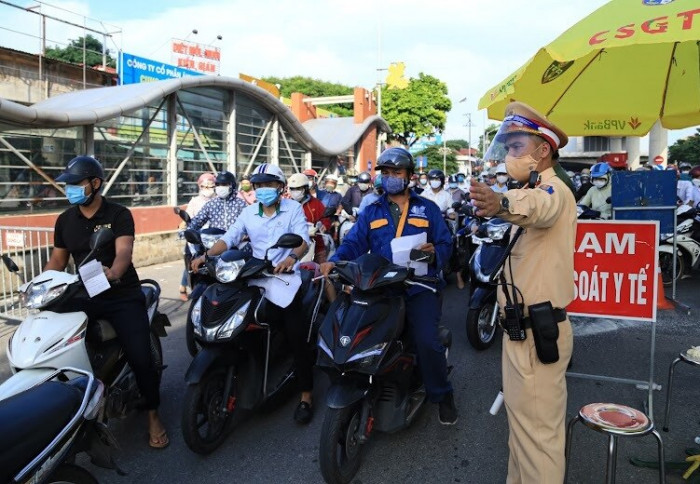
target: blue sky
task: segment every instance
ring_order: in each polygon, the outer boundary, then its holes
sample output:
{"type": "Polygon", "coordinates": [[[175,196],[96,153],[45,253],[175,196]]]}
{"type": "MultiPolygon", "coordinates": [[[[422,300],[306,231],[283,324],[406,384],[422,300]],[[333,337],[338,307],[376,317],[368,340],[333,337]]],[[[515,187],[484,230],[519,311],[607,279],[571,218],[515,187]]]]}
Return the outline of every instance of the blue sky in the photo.
{"type": "MultiPolygon", "coordinates": [[[[221,74],[234,76],[242,72],[256,77],[306,75],[325,80],[372,88],[378,80],[377,66],[385,67],[391,62],[404,61],[408,77],[423,72],[436,76],[447,83],[453,108],[448,117],[446,138],[467,138],[466,113],[472,114],[472,139],[474,143],[488,122],[484,112],[477,111],[478,100],[485,92],[527,61],[540,47],[549,43],[570,26],[604,4],[606,0],[435,0],[420,0],[299,0],[292,2],[281,0],[118,0],[50,0],[51,4],[66,9],[59,12],[44,4],[41,8],[45,13],[69,17],[74,23],[100,27],[98,19],[112,31],[122,31],[107,42],[110,48],[165,62],[172,62],[169,39],[186,37],[194,28],[200,33],[189,38],[207,44],[221,35],[223,40],[215,42],[222,48],[221,74]],[[65,10],[78,13],[71,17],[65,10]]],[[[24,32],[24,36],[0,27],[0,44],[32,52],[39,49],[37,16],[0,5],[1,26],[24,32]]],[[[82,35],[81,30],[49,22],[46,34],[58,43],[82,35]]],[[[670,132],[670,141],[691,134],[693,130],[670,132]]],[[[25,6],[36,5],[32,0],[9,0],[25,6]]]]}

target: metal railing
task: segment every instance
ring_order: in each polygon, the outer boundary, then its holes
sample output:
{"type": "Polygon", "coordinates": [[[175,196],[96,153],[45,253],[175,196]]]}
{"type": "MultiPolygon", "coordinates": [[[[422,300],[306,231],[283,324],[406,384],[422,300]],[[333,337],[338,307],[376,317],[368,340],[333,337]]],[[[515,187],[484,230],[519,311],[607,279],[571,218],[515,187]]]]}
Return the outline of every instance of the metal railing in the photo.
{"type": "MultiPolygon", "coordinates": [[[[0,254],[9,256],[19,269],[19,273],[11,273],[3,262],[0,266],[0,323],[5,320],[19,320],[26,316],[27,310],[19,305],[19,287],[25,282],[30,280],[42,272],[43,268],[49,260],[53,243],[54,228],[0,226],[0,254]]],[[[0,324],[0,338],[6,329],[0,324]]]]}

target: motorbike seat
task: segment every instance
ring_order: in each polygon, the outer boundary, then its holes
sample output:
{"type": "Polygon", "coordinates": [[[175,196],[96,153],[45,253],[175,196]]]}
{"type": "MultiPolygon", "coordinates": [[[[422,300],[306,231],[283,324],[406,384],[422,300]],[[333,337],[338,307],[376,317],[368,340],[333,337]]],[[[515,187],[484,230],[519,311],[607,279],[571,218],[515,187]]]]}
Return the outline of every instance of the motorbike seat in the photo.
{"type": "Polygon", "coordinates": [[[98,319],[100,320],[91,321],[88,327],[88,337],[89,341],[102,343],[116,339],[117,337],[116,333],[111,323],[104,319],[98,319]]]}
{"type": "Polygon", "coordinates": [[[146,308],[150,308],[150,307],[155,300],[156,294],[156,292],[154,288],[149,285],[142,285],[141,288],[146,300],[146,308]]]}
{"type": "Polygon", "coordinates": [[[3,428],[0,434],[0,482],[8,482],[45,448],[70,421],[80,407],[84,393],[78,387],[56,381],[49,381],[0,401],[0,419],[3,428]]]}

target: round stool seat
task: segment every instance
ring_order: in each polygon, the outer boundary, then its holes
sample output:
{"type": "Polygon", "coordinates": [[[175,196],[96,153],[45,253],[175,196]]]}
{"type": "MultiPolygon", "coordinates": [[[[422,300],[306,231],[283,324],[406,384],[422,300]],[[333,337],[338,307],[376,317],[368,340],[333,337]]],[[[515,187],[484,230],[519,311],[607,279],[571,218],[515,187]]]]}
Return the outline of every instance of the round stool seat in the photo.
{"type": "Polygon", "coordinates": [[[689,355],[689,350],[683,350],[679,355],[680,358],[685,362],[692,365],[696,366],[700,366],[700,360],[689,355]]]}
{"type": "Polygon", "coordinates": [[[643,413],[631,407],[619,404],[611,403],[592,403],[581,408],[579,412],[579,416],[584,423],[589,427],[599,432],[628,436],[643,435],[653,430],[653,425],[649,418],[643,413]]]}

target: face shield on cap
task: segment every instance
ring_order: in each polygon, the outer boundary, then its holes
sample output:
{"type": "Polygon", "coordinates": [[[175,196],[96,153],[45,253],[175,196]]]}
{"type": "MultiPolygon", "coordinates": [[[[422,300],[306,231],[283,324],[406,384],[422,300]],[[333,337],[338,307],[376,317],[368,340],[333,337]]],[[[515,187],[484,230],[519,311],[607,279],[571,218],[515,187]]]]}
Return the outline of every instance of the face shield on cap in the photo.
{"type": "Polygon", "coordinates": [[[556,133],[545,126],[541,126],[526,117],[513,114],[505,118],[484,157],[485,160],[495,164],[505,163],[508,175],[513,179],[524,183],[528,181],[530,171],[535,170],[542,156],[540,153],[543,143],[549,143],[551,148],[556,151],[560,141],[556,133]],[[536,137],[532,143],[532,136],[536,137]]]}

